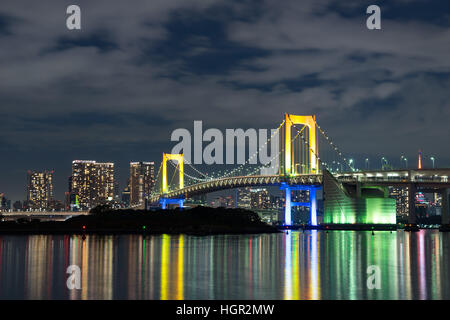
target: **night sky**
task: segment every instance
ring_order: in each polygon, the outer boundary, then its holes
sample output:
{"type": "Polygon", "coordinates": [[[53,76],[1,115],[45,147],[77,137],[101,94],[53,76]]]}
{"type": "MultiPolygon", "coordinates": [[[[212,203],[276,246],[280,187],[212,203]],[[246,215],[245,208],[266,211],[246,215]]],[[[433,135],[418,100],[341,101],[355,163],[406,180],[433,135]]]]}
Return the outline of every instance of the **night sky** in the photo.
{"type": "Polygon", "coordinates": [[[159,167],[161,153],[171,151],[170,135],[175,128],[192,129],[194,120],[202,120],[205,128],[274,128],[281,122],[285,112],[297,114],[316,114],[319,123],[346,154],[356,157],[389,157],[393,163],[404,153],[413,164],[421,147],[425,156],[435,155],[437,166],[450,167],[449,129],[450,99],[450,2],[434,0],[355,1],[309,0],[276,1],[140,0],[33,1],[2,0],[0,6],[0,191],[13,201],[26,199],[26,170],[55,169],[55,198],[63,199],[73,159],[115,162],[117,175],[122,188],[129,173],[129,161],[155,161],[159,167]],[[72,4],[80,5],[82,12],[82,31],[69,31],[66,27],[66,7],[72,4]],[[366,9],[371,3],[381,6],[382,30],[368,30],[366,9]]]}

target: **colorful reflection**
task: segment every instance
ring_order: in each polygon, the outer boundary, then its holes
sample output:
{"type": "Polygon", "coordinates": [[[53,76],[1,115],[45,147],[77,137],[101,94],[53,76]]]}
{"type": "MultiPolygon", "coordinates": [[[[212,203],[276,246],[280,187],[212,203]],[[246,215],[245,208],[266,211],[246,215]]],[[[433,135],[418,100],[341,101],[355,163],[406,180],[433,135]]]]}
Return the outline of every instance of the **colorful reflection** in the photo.
{"type": "Polygon", "coordinates": [[[313,299],[450,299],[450,280],[449,255],[450,235],[432,230],[423,230],[415,233],[376,231],[374,235],[370,232],[340,231],[311,231],[256,235],[227,235],[200,237],[181,235],[144,236],[140,235],[94,236],[0,236],[0,299],[7,299],[195,299],[288,299],[292,300],[313,299]],[[78,265],[81,271],[81,290],[69,290],[66,285],[68,277],[66,270],[71,265],[78,265]],[[371,289],[367,287],[369,266],[377,266],[379,270],[380,289],[371,289]]]}

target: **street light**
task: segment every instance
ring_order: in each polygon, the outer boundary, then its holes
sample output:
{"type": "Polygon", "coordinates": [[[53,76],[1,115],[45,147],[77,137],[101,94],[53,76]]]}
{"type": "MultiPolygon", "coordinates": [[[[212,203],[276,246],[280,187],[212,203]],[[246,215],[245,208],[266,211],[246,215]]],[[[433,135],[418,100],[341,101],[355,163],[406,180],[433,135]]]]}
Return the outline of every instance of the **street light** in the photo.
{"type": "Polygon", "coordinates": [[[349,159],[349,164],[351,169],[354,170],[354,168],[353,164],[354,160],[353,159],[349,159]]]}
{"type": "Polygon", "coordinates": [[[409,167],[408,166],[408,162],[407,158],[402,155],[400,160],[402,161],[403,159],[405,162],[405,168],[409,167]]]}
{"type": "Polygon", "coordinates": [[[367,171],[369,168],[369,158],[366,158],[365,161],[367,171]]]}
{"type": "Polygon", "coordinates": [[[381,162],[382,170],[383,170],[385,163],[387,166],[388,163],[386,158],[384,157],[381,158],[381,162]]]}
{"type": "Polygon", "coordinates": [[[432,166],[434,170],[435,166],[435,159],[433,156],[429,158],[432,160],[432,166]]]}

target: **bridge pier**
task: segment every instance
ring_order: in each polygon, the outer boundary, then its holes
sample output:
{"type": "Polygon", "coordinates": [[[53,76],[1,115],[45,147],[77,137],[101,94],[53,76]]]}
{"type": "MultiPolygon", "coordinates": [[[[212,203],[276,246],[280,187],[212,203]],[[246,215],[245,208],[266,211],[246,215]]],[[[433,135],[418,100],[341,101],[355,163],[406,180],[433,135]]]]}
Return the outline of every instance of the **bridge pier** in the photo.
{"type": "Polygon", "coordinates": [[[292,226],[292,207],[299,206],[310,207],[310,217],[309,226],[317,226],[317,190],[320,186],[311,185],[313,186],[302,185],[290,185],[284,182],[281,185],[280,189],[285,191],[285,195],[284,226],[292,226]],[[305,190],[309,191],[309,202],[293,202],[291,199],[291,192],[297,190],[305,190]]]}
{"type": "Polygon", "coordinates": [[[415,198],[417,189],[415,184],[409,184],[408,187],[408,223],[411,224],[415,224],[417,223],[415,207],[415,198]]]}
{"type": "Polygon", "coordinates": [[[285,189],[285,215],[284,220],[285,220],[284,224],[288,226],[292,225],[292,216],[291,209],[292,211],[291,200],[291,188],[288,186],[286,186],[285,189]]]}
{"type": "Polygon", "coordinates": [[[449,203],[449,189],[447,188],[443,189],[442,188],[441,194],[442,198],[441,219],[442,219],[441,222],[442,225],[449,225],[450,223],[449,203]]]}
{"type": "Polygon", "coordinates": [[[168,205],[171,204],[178,204],[178,205],[180,209],[183,209],[184,205],[185,198],[172,199],[166,198],[161,198],[160,200],[161,208],[164,210],[166,210],[168,205]]]}
{"type": "Polygon", "coordinates": [[[356,196],[357,198],[361,198],[362,192],[362,186],[361,182],[357,180],[356,183],[356,196]]]}
{"type": "Polygon", "coordinates": [[[317,189],[314,187],[309,190],[310,211],[310,225],[315,226],[317,226],[317,189]]]}

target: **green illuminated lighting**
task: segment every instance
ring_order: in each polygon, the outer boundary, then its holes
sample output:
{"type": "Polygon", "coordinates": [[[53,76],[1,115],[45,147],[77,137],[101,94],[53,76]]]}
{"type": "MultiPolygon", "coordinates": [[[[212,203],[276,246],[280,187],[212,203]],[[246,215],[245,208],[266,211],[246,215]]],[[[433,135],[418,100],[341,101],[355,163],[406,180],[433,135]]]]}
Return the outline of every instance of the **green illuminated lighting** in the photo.
{"type": "Polygon", "coordinates": [[[396,206],[395,199],[387,198],[362,198],[360,199],[349,199],[337,206],[330,206],[326,208],[324,215],[324,223],[331,224],[396,224],[396,206]]]}

